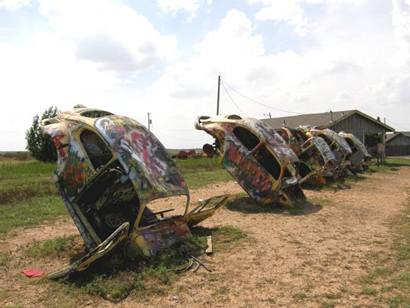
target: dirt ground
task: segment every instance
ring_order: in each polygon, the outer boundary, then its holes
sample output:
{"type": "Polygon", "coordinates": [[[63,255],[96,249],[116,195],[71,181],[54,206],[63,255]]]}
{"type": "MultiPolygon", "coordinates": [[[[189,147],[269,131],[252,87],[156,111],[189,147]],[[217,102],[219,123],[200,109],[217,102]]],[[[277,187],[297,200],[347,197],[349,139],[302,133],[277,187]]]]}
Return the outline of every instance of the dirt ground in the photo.
{"type": "MultiPolygon", "coordinates": [[[[254,206],[249,198],[243,197],[229,204],[203,223],[207,227],[231,225],[240,229],[248,235],[235,249],[227,252],[215,251],[213,256],[204,257],[205,262],[213,269],[212,273],[201,271],[182,274],[163,294],[141,299],[130,296],[119,304],[114,304],[96,297],[87,296],[75,305],[130,307],[157,306],[165,307],[170,306],[254,307],[273,306],[300,307],[365,306],[384,306],[383,302],[377,301],[375,297],[364,293],[360,280],[384,260],[388,262],[393,256],[392,221],[400,212],[410,193],[410,167],[396,170],[363,175],[364,179],[337,190],[305,191],[310,202],[302,211],[294,212],[284,208],[272,210],[254,206]]],[[[45,306],[53,305],[64,306],[64,302],[54,298],[51,304],[46,300],[51,298],[46,284],[31,283],[19,273],[27,264],[18,257],[23,247],[36,240],[43,240],[77,232],[70,220],[66,219],[51,224],[9,233],[1,242],[1,251],[10,251],[14,259],[6,272],[0,276],[0,288],[4,294],[0,296],[0,305],[45,306]]],[[[192,200],[228,193],[233,194],[243,192],[233,181],[193,191],[192,200]]],[[[62,265],[49,260],[45,263],[29,265],[51,268],[62,265]]],[[[72,305],[73,301],[66,301],[66,306],[72,305]]]]}

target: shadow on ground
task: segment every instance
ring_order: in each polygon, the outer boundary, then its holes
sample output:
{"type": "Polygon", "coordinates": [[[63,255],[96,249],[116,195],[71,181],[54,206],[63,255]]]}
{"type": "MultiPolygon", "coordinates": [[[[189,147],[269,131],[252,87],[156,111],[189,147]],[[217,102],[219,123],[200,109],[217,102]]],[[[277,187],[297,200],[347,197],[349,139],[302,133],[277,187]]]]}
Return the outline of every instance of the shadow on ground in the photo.
{"type": "Polygon", "coordinates": [[[322,209],[322,205],[311,202],[307,200],[299,202],[297,205],[292,206],[288,206],[277,203],[271,204],[266,205],[258,203],[249,197],[240,194],[230,198],[225,206],[228,210],[251,214],[267,213],[287,215],[307,215],[312,214],[318,212],[322,209]]]}
{"type": "MultiPolygon", "coordinates": [[[[68,276],[59,280],[62,286],[66,286],[66,292],[77,292],[100,297],[115,303],[122,301],[133,293],[135,298],[142,302],[150,297],[166,293],[171,283],[178,278],[180,274],[192,268],[192,258],[197,260],[204,254],[208,235],[213,237],[213,246],[219,251],[229,251],[240,240],[246,238],[246,234],[234,227],[226,225],[217,227],[209,228],[198,226],[191,228],[192,236],[174,244],[168,248],[163,249],[156,255],[148,258],[142,257],[140,252],[129,245],[120,245],[110,253],[93,263],[85,271],[72,273],[68,276]]],[[[66,249],[71,262],[77,260],[81,254],[81,249],[66,249]]],[[[202,266],[206,269],[205,265],[201,262],[202,266]]],[[[197,267],[194,271],[202,269],[197,267]]]]}
{"type": "Polygon", "coordinates": [[[312,190],[316,191],[327,190],[334,191],[334,192],[342,190],[351,189],[351,185],[364,180],[368,178],[367,177],[361,174],[356,174],[345,178],[341,178],[332,180],[333,179],[328,179],[326,184],[324,185],[316,185],[308,183],[303,183],[302,188],[308,190],[312,190]]]}

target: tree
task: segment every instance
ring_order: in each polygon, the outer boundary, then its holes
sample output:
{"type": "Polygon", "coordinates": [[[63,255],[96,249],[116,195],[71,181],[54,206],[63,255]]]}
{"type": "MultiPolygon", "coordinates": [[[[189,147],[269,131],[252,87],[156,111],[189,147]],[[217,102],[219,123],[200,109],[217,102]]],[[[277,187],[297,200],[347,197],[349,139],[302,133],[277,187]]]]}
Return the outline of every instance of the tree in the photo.
{"type": "Polygon", "coordinates": [[[55,147],[51,139],[48,135],[44,135],[41,130],[41,120],[54,117],[59,113],[57,107],[50,107],[46,110],[45,110],[41,116],[41,119],[37,114],[34,118],[31,126],[26,132],[26,138],[27,144],[26,149],[30,151],[31,154],[35,159],[46,162],[55,161],[57,160],[57,155],[55,147]]]}

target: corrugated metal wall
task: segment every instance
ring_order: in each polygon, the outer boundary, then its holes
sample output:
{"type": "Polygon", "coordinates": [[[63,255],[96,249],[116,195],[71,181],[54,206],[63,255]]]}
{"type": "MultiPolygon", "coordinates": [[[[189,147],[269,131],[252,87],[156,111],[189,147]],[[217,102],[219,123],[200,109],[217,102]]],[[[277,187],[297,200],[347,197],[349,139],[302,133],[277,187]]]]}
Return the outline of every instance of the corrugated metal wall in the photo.
{"type": "Polygon", "coordinates": [[[359,139],[364,143],[365,142],[364,137],[366,134],[370,134],[385,133],[385,129],[382,127],[364,117],[355,114],[330,127],[337,132],[343,131],[347,132],[352,133],[359,139]]]}
{"type": "Polygon", "coordinates": [[[386,144],[386,155],[393,156],[399,156],[410,155],[410,137],[408,137],[403,135],[399,135],[386,144]]]}

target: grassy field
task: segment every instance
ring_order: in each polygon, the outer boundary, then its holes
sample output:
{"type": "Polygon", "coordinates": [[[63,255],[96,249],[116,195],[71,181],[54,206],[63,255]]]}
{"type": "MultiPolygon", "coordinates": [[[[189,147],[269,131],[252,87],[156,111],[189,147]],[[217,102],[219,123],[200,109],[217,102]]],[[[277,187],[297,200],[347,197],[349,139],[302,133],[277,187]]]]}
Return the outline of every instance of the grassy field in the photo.
{"type": "MultiPolygon", "coordinates": [[[[38,224],[46,220],[54,219],[62,216],[67,215],[65,208],[52,179],[56,163],[44,163],[30,160],[32,161],[6,161],[0,162],[0,234],[6,233],[15,227],[30,226],[38,224]]],[[[218,159],[199,158],[184,160],[175,160],[183,175],[190,189],[194,189],[202,187],[212,183],[232,180],[229,175],[221,166],[218,159]]]]}
{"type": "MultiPolygon", "coordinates": [[[[0,161],[0,234],[4,234],[16,227],[36,225],[44,221],[57,218],[66,215],[66,211],[52,179],[53,173],[56,166],[55,163],[44,163],[36,161],[15,161],[0,161]]],[[[228,181],[232,179],[231,177],[221,166],[219,158],[194,158],[185,160],[176,160],[176,164],[183,174],[186,181],[190,189],[200,188],[212,183],[228,181]]],[[[402,166],[410,166],[410,159],[393,158],[395,159],[387,159],[385,166],[371,166],[371,172],[388,170],[402,166]]],[[[360,176],[355,178],[345,180],[343,183],[336,183],[337,185],[351,183],[360,179],[360,176]]]]}
{"type": "Polygon", "coordinates": [[[379,259],[375,256],[379,264],[369,274],[362,277],[361,281],[364,294],[374,296],[382,297],[383,294],[391,292],[392,294],[389,299],[389,307],[410,307],[410,218],[410,198],[400,215],[395,218],[391,223],[391,227],[394,232],[395,240],[392,248],[393,252],[393,258],[387,262],[382,258],[379,259]]]}

